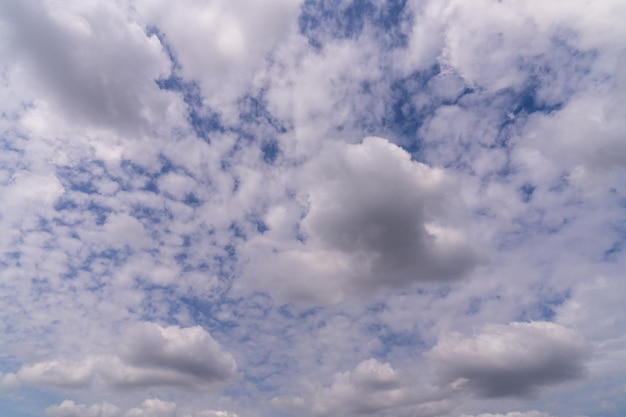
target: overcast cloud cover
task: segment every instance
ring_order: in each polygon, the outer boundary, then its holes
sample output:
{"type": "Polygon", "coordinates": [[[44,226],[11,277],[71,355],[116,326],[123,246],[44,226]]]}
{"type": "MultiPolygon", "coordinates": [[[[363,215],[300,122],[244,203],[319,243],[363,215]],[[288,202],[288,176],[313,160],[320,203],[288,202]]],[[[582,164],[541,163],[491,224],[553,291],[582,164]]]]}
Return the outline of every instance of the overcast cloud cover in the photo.
{"type": "Polygon", "coordinates": [[[626,414],[626,76],[626,3],[621,0],[471,0],[180,0],[0,0],[0,417],[594,417],[626,414]]]}

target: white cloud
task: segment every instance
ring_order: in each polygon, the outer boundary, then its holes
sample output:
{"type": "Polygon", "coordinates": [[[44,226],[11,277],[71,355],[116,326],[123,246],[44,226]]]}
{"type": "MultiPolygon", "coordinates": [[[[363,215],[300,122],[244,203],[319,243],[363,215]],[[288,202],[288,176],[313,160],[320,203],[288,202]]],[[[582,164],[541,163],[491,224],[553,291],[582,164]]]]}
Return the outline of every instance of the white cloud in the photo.
{"type": "Polygon", "coordinates": [[[442,398],[429,394],[425,394],[426,390],[420,390],[411,384],[401,372],[395,369],[388,363],[382,363],[375,359],[369,359],[358,364],[354,370],[335,374],[333,383],[328,387],[315,387],[307,394],[297,397],[277,397],[272,399],[272,403],[276,408],[299,415],[329,416],[340,415],[358,416],[363,415],[385,416],[390,415],[402,416],[407,415],[432,416],[444,414],[452,409],[452,403],[442,398]]]}
{"type": "Polygon", "coordinates": [[[41,362],[30,365],[23,366],[17,374],[21,382],[31,385],[50,385],[64,387],[83,387],[90,383],[93,377],[94,367],[94,360],[87,360],[80,362],[64,362],[53,360],[51,361],[41,362]]]}
{"type": "Polygon", "coordinates": [[[19,379],[16,374],[10,373],[4,373],[0,372],[0,393],[9,392],[19,388],[20,384],[19,379]]]}
{"type": "Polygon", "coordinates": [[[0,348],[0,389],[9,394],[0,407],[10,412],[24,401],[35,415],[50,395],[71,394],[72,399],[50,408],[49,415],[222,417],[275,415],[272,405],[289,415],[457,416],[463,414],[504,417],[559,416],[623,409],[626,339],[623,335],[624,205],[624,48],[626,9],[622,0],[557,2],[476,0],[354,1],[239,0],[129,1],[31,0],[24,2],[0,1],[0,348]],[[163,91],[155,81],[172,75],[197,90],[163,91]],[[201,141],[194,132],[218,119],[221,125],[201,141]],[[264,155],[265,145],[273,143],[276,159],[264,155]],[[216,120],[201,119],[217,111],[216,120]]]}
{"type": "Polygon", "coordinates": [[[195,412],[192,414],[180,414],[180,408],[176,403],[169,401],[165,401],[158,398],[151,398],[143,401],[139,407],[131,408],[125,411],[110,403],[106,402],[90,405],[79,404],[71,400],[65,400],[58,405],[49,406],[45,411],[45,414],[50,417],[174,417],[178,416],[185,417],[238,417],[237,415],[226,411],[206,410],[195,412]]]}
{"type": "Polygon", "coordinates": [[[573,331],[555,323],[543,322],[534,322],[526,323],[519,322],[506,325],[485,325],[481,332],[470,338],[466,338],[457,332],[443,335],[437,344],[428,354],[434,362],[440,384],[450,384],[455,388],[466,388],[480,396],[489,397],[522,396],[534,393],[540,386],[551,385],[580,378],[585,375],[585,363],[589,358],[589,345],[573,331]]]}
{"type": "Polygon", "coordinates": [[[175,5],[166,1],[137,1],[135,6],[140,18],[148,25],[154,25],[163,33],[168,44],[172,46],[176,58],[182,67],[180,71],[185,78],[200,81],[208,103],[213,106],[228,103],[244,92],[247,84],[255,72],[265,67],[267,57],[281,40],[294,31],[295,27],[294,20],[299,9],[300,0],[274,0],[261,3],[245,0],[208,2],[200,0],[188,0],[175,5]]]}
{"type": "Polygon", "coordinates": [[[52,2],[31,1],[17,3],[3,2],[0,10],[6,42],[4,46],[7,61],[12,63],[10,75],[14,83],[18,83],[26,94],[53,104],[70,120],[80,120],[99,126],[136,132],[147,129],[151,123],[162,119],[167,107],[164,94],[159,91],[153,80],[169,72],[169,61],[156,36],[148,37],[137,23],[126,20],[120,11],[112,5],[98,2],[87,5],[66,3],[57,8],[52,2]]]}
{"type": "Polygon", "coordinates": [[[175,403],[163,401],[155,398],[156,399],[149,399],[144,401],[141,408],[134,408],[125,413],[123,417],[175,417],[176,415],[177,406],[175,403]]]}
{"type": "Polygon", "coordinates": [[[235,374],[236,366],[234,358],[228,353],[200,326],[181,328],[176,326],[162,327],[153,323],[140,323],[131,327],[121,343],[118,355],[91,356],[77,362],[45,361],[22,367],[18,373],[21,382],[31,385],[44,385],[64,387],[84,387],[90,384],[97,375],[109,386],[115,388],[137,388],[155,386],[165,386],[184,387],[201,390],[223,384],[235,374]]]}
{"type": "Polygon", "coordinates": [[[236,364],[233,356],[224,351],[211,335],[199,326],[188,328],[182,328],[175,326],[164,327],[151,323],[142,323],[130,328],[126,341],[121,347],[119,369],[103,370],[106,376],[114,385],[125,386],[162,384],[185,385],[191,386],[226,382],[236,371],[236,364]]]}
{"type": "MultiPolygon", "coordinates": [[[[289,298],[323,301],[337,301],[352,293],[368,292],[381,287],[405,287],[415,282],[442,282],[461,277],[479,262],[480,256],[467,240],[461,229],[446,223],[448,215],[459,209],[454,197],[456,184],[445,171],[412,161],[404,150],[381,138],[366,138],[361,144],[330,146],[303,167],[296,186],[304,191],[301,196],[307,207],[299,228],[305,241],[292,243],[271,240],[272,234],[283,235],[283,230],[269,230],[268,234],[251,241],[249,245],[254,251],[251,269],[247,274],[264,279],[289,298]]],[[[282,225],[294,231],[296,225],[282,225]]],[[[271,213],[268,224],[275,224],[271,213]]]]}

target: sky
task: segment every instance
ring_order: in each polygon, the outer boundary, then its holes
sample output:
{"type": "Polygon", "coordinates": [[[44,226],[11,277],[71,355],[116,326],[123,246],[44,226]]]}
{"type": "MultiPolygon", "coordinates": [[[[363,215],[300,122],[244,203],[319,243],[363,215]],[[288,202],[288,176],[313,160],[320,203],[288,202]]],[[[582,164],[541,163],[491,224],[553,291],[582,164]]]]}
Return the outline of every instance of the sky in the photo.
{"type": "Polygon", "coordinates": [[[0,417],[593,417],[626,415],[626,27],[626,3],[622,0],[179,0],[0,0],[0,417]]]}

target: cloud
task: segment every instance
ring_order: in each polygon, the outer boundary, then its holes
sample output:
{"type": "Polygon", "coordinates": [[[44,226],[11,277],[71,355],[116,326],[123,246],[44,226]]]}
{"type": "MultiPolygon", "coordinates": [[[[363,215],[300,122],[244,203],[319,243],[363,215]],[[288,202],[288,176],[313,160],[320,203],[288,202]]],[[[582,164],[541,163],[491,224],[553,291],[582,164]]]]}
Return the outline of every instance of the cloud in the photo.
{"type": "Polygon", "coordinates": [[[164,95],[153,81],[170,71],[170,63],[158,39],[154,36],[149,37],[137,23],[127,21],[118,9],[102,2],[79,6],[67,4],[62,7],[52,7],[50,2],[38,1],[17,2],[3,2],[0,6],[0,16],[6,38],[10,43],[4,47],[7,61],[12,63],[11,77],[27,94],[56,106],[69,120],[80,121],[117,130],[138,132],[149,127],[150,123],[163,118],[168,110],[164,95]]]}
{"type": "Polygon", "coordinates": [[[585,363],[589,357],[589,346],[582,338],[572,331],[558,324],[546,322],[533,322],[527,323],[518,322],[505,325],[485,325],[482,331],[471,338],[464,338],[460,333],[451,333],[444,335],[428,354],[433,361],[440,384],[466,388],[480,396],[490,398],[510,396],[525,396],[536,393],[540,386],[553,385],[580,378],[585,375],[585,363]]]}
{"type": "Polygon", "coordinates": [[[196,412],[192,414],[181,414],[179,406],[175,402],[165,401],[158,398],[151,398],[143,401],[141,406],[132,408],[125,411],[110,403],[106,402],[89,406],[82,404],[78,404],[71,400],[65,400],[60,404],[47,407],[44,413],[50,417],[174,417],[178,416],[185,417],[238,417],[237,415],[226,411],[205,410],[196,412]]]}
{"type": "Polygon", "coordinates": [[[278,43],[295,30],[294,20],[299,10],[300,0],[275,0],[264,2],[262,6],[254,1],[245,0],[206,2],[199,0],[187,0],[175,6],[166,1],[136,1],[135,9],[146,25],[154,26],[164,34],[167,44],[171,46],[176,60],[181,65],[180,72],[185,78],[200,81],[206,99],[211,105],[228,103],[246,90],[246,85],[256,72],[265,68],[267,58],[278,43]]]}
{"type": "Polygon", "coordinates": [[[314,300],[336,301],[352,293],[368,292],[383,287],[402,288],[416,282],[444,282],[462,277],[480,261],[480,256],[463,234],[462,229],[446,224],[446,215],[455,211],[459,203],[454,199],[455,185],[453,178],[442,169],[430,167],[411,160],[407,152],[383,139],[371,137],[356,145],[331,145],[305,165],[299,178],[298,188],[304,190],[301,197],[306,203],[306,211],[299,226],[286,224],[281,227],[299,228],[302,242],[270,241],[272,234],[280,236],[282,230],[273,230],[271,218],[267,239],[264,235],[250,242],[250,247],[265,250],[253,260],[251,273],[275,285],[288,297],[314,300]]]}
{"type": "Polygon", "coordinates": [[[125,417],[175,417],[176,415],[177,406],[175,403],[163,401],[155,398],[156,399],[149,399],[144,401],[141,408],[134,408],[125,413],[125,417]]]}
{"type": "Polygon", "coordinates": [[[84,387],[90,383],[93,377],[95,364],[93,360],[89,359],[81,362],[73,362],[52,360],[24,366],[17,373],[21,382],[31,385],[49,385],[70,388],[84,387]]]}
{"type": "Polygon", "coordinates": [[[72,388],[88,386],[97,375],[107,386],[118,389],[137,388],[155,386],[169,386],[202,389],[210,388],[224,383],[232,377],[236,369],[235,359],[228,353],[200,326],[181,328],[177,326],[162,327],[156,324],[144,322],[131,327],[123,341],[118,355],[91,356],[81,361],[75,362],[48,361],[24,366],[17,373],[22,382],[32,385],[45,385],[72,388]]]}
{"type": "Polygon", "coordinates": [[[230,0],[92,0],[0,1],[0,353],[0,408],[4,414],[41,414],[51,397],[68,400],[50,409],[49,414],[192,417],[364,415],[384,417],[455,416],[537,409],[558,416],[623,409],[626,342],[623,329],[624,211],[624,48],[626,9],[623,0],[552,2],[543,1],[447,0],[230,0]]]}
{"type": "Polygon", "coordinates": [[[224,351],[218,343],[201,327],[181,328],[177,326],[162,327],[153,323],[142,323],[131,328],[125,344],[121,348],[119,368],[106,371],[106,377],[116,386],[129,386],[158,384],[173,385],[188,385],[225,382],[233,375],[236,369],[236,364],[233,356],[224,351]]]}
{"type": "Polygon", "coordinates": [[[104,402],[100,404],[95,404],[91,406],[87,406],[82,404],[77,404],[73,401],[69,400],[64,400],[60,405],[48,407],[45,411],[45,415],[52,417],[118,417],[122,416],[121,410],[117,407],[109,403],[104,402]]]}
{"type": "Polygon", "coordinates": [[[521,412],[516,411],[503,414],[497,414],[485,413],[478,415],[470,415],[464,414],[460,417],[551,417],[550,414],[537,411],[533,411],[521,412]]]}
{"type": "Polygon", "coordinates": [[[388,363],[382,363],[375,359],[369,359],[360,363],[351,371],[335,374],[333,383],[328,387],[316,387],[305,397],[277,397],[272,400],[272,404],[279,409],[300,415],[328,416],[341,415],[359,416],[364,415],[384,416],[391,415],[401,416],[408,415],[431,416],[440,415],[452,409],[451,403],[443,398],[428,394],[424,394],[425,390],[420,390],[409,382],[403,373],[395,369],[388,363]]]}

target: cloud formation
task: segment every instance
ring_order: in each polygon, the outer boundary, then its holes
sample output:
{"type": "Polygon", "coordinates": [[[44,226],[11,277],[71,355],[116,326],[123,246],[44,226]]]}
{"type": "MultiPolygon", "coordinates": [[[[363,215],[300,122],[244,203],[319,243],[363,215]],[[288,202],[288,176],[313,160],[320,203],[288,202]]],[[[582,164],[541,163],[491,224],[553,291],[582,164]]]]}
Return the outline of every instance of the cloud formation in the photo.
{"type": "Polygon", "coordinates": [[[305,397],[277,397],[272,399],[272,403],[276,408],[288,412],[318,416],[348,415],[352,416],[367,415],[374,415],[378,416],[389,415],[407,416],[411,415],[430,416],[440,415],[453,409],[452,403],[447,400],[436,395],[420,393],[419,389],[408,381],[405,374],[395,369],[388,363],[382,363],[374,359],[369,359],[360,363],[351,371],[335,374],[331,385],[327,387],[316,387],[305,397]]]}
{"type": "Polygon", "coordinates": [[[470,338],[465,338],[457,333],[445,334],[429,353],[434,362],[440,383],[453,385],[466,388],[483,397],[523,396],[535,393],[539,387],[581,378],[585,373],[585,363],[589,356],[589,347],[582,338],[572,331],[557,324],[545,322],[531,322],[529,323],[511,323],[507,325],[487,325],[477,334],[470,338]]]}
{"type": "Polygon", "coordinates": [[[144,322],[131,326],[128,330],[117,355],[107,356],[91,356],[81,361],[75,362],[52,360],[22,367],[18,373],[19,379],[25,383],[36,385],[46,385],[62,387],[84,387],[90,384],[96,376],[102,379],[106,385],[116,389],[126,389],[156,386],[184,387],[194,389],[203,389],[224,383],[233,376],[236,370],[235,359],[228,353],[200,326],[181,328],[177,326],[162,327],[156,324],[144,322]]]}
{"type": "Polygon", "coordinates": [[[542,1],[448,0],[210,0],[155,1],[0,0],[0,385],[0,415],[224,417],[249,416],[426,416],[537,417],[625,413],[626,340],[623,321],[626,176],[624,139],[626,6],[622,0],[551,2],[542,1]]]}
{"type": "Polygon", "coordinates": [[[371,137],[356,145],[331,145],[303,167],[298,187],[307,191],[301,197],[306,207],[300,224],[277,224],[276,227],[290,227],[299,233],[299,241],[282,247],[272,242],[271,237],[284,231],[274,229],[271,218],[267,222],[269,229],[265,235],[252,242],[250,246],[270,246],[271,253],[264,252],[252,261],[252,272],[276,283],[279,291],[292,298],[338,301],[348,294],[366,292],[382,287],[406,287],[415,282],[447,281],[461,277],[480,261],[480,254],[470,244],[461,229],[446,224],[446,216],[461,208],[456,200],[454,179],[442,169],[432,168],[412,160],[407,152],[383,139],[371,137]]]}

